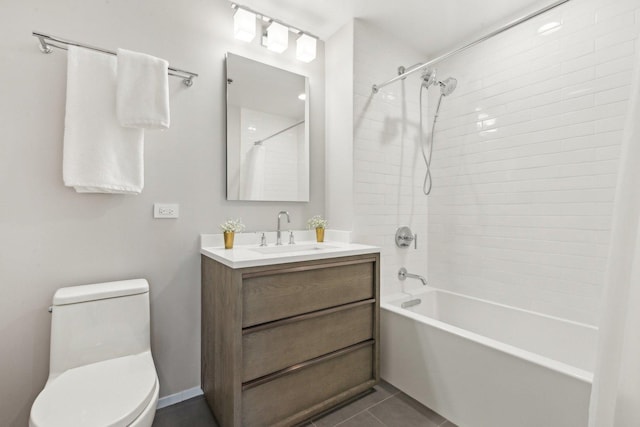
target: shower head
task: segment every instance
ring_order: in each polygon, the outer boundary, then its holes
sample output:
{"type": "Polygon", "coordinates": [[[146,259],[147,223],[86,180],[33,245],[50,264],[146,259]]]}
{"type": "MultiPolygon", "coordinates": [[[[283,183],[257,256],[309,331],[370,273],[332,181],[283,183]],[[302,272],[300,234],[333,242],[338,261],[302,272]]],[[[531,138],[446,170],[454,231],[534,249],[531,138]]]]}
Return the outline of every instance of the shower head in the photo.
{"type": "Polygon", "coordinates": [[[438,82],[441,88],[441,94],[444,96],[448,96],[454,92],[457,86],[457,79],[451,77],[444,80],[445,81],[438,82]]]}

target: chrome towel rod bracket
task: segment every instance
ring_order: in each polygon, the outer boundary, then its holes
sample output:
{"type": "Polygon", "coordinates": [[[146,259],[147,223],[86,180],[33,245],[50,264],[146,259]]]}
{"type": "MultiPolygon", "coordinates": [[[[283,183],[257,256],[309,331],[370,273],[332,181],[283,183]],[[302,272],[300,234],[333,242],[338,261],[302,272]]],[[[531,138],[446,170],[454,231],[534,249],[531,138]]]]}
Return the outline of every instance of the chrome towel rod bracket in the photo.
{"type": "MultiPolygon", "coordinates": [[[[68,50],[67,46],[71,45],[76,46],[110,55],[117,55],[116,51],[113,51],[65,39],[59,37],[33,31],[31,34],[39,40],[39,48],[42,53],[47,54],[52,53],[52,48],[55,48],[63,50],[68,50]]],[[[199,76],[198,74],[192,72],[171,67],[168,67],[168,74],[172,76],[182,78],[184,83],[187,87],[191,87],[193,84],[193,79],[199,76]]]]}

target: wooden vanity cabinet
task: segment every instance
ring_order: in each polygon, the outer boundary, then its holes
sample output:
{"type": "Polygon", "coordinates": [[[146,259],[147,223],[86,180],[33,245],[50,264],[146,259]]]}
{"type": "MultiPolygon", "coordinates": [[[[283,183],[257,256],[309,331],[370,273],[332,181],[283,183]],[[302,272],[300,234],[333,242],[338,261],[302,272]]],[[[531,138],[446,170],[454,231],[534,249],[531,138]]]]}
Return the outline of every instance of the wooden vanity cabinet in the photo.
{"type": "Polygon", "coordinates": [[[208,403],[221,426],[286,426],[295,425],[327,410],[371,388],[379,379],[379,253],[247,268],[233,269],[206,256],[202,255],[202,326],[201,363],[202,387],[208,403]]]}

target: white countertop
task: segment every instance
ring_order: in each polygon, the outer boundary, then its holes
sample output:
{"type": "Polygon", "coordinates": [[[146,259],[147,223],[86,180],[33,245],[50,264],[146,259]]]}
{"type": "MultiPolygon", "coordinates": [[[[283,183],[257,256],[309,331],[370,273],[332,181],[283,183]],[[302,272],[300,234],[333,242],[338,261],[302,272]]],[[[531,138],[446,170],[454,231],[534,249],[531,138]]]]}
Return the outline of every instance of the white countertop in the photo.
{"type": "MultiPolygon", "coordinates": [[[[323,243],[318,243],[314,240],[297,241],[292,245],[288,245],[288,237],[283,232],[283,246],[276,246],[270,241],[265,251],[280,251],[275,253],[262,253],[265,249],[257,244],[244,244],[234,245],[234,249],[224,249],[222,235],[202,235],[201,241],[202,245],[200,253],[232,268],[240,268],[280,264],[294,262],[333,258],[337,257],[379,253],[381,248],[373,246],[334,240],[327,240],[323,243]],[[211,243],[218,241],[221,246],[212,246],[211,243]]],[[[243,238],[237,240],[243,241],[243,238]]]]}

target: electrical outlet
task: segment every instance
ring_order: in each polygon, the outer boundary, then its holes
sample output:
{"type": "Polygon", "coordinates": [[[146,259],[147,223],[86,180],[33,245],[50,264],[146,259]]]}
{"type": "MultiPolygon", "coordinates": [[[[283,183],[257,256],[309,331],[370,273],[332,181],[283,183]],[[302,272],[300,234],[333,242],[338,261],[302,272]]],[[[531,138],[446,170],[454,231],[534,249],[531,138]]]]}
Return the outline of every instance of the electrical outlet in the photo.
{"type": "Polygon", "coordinates": [[[172,204],[154,203],[154,218],[179,218],[179,204],[172,204]]]}

